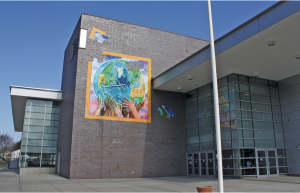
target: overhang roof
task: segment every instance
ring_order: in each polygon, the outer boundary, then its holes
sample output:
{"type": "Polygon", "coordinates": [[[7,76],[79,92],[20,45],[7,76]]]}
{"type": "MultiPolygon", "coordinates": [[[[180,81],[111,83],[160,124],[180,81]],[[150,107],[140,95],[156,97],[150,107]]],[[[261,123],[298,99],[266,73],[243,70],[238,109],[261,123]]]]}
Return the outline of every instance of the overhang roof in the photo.
{"type": "Polygon", "coordinates": [[[62,99],[62,91],[56,90],[46,89],[34,88],[26,87],[14,86],[10,86],[10,90],[12,109],[13,118],[14,124],[14,128],[16,132],[22,132],[23,128],[25,112],[27,98],[45,100],[57,101],[61,101],[62,99]]]}
{"type": "MultiPolygon", "coordinates": [[[[215,41],[215,48],[218,79],[232,73],[242,74],[251,76],[255,73],[258,73],[260,78],[263,78],[277,81],[300,73],[300,69],[299,60],[295,60],[295,55],[300,54],[300,38],[299,34],[300,28],[299,22],[300,16],[300,2],[281,1],[248,21],[232,31],[215,41]],[[271,47],[267,47],[267,42],[275,40],[275,46],[271,47]]],[[[168,70],[159,75],[153,79],[153,85],[154,89],[172,91],[178,92],[176,87],[182,87],[181,92],[187,92],[206,84],[212,82],[210,52],[210,44],[168,70]],[[195,78],[191,81],[186,78],[191,75],[195,78]]]]}

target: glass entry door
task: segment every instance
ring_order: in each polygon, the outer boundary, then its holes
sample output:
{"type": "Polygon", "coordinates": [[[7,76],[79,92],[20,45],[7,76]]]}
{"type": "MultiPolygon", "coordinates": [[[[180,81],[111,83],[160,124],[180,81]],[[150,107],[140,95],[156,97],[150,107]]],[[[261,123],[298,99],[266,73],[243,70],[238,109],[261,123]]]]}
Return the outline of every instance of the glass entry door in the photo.
{"type": "Polygon", "coordinates": [[[199,176],[199,154],[198,152],[196,153],[188,153],[187,156],[187,164],[188,172],[187,170],[188,176],[199,176]]]}
{"type": "Polygon", "coordinates": [[[257,161],[257,177],[266,177],[277,176],[279,175],[278,170],[277,153],[276,149],[256,149],[257,161]]]}
{"type": "Polygon", "coordinates": [[[214,159],[214,152],[212,151],[210,152],[200,152],[201,160],[200,159],[201,163],[201,176],[212,177],[214,177],[214,162],[215,164],[214,159]]]}

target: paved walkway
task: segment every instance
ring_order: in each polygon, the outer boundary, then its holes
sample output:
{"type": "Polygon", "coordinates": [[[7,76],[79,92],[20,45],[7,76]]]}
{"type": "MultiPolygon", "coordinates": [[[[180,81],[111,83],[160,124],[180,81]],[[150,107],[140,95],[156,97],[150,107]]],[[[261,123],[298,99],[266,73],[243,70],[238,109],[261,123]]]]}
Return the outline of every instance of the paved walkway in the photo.
{"type": "MultiPolygon", "coordinates": [[[[20,176],[17,174],[17,170],[9,169],[0,169],[0,191],[3,192],[196,192],[196,186],[206,185],[207,186],[213,186],[213,191],[218,192],[218,183],[217,178],[189,177],[184,176],[180,177],[168,177],[146,178],[134,178],[112,179],[83,179],[69,180],[57,175],[49,174],[32,175],[20,176]]],[[[224,179],[225,192],[300,192],[300,177],[296,177],[282,176],[283,177],[264,178],[256,179],[258,178],[242,179],[224,179]]]]}

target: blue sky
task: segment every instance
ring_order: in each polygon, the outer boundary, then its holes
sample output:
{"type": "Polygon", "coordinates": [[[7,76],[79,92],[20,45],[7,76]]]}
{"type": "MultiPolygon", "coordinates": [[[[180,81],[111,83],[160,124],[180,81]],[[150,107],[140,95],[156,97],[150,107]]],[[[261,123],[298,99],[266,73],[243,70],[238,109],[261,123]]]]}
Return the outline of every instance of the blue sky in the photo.
{"type": "MultiPolygon", "coordinates": [[[[9,133],[17,142],[21,137],[21,133],[14,132],[9,89],[9,85],[54,89],[60,90],[64,51],[81,13],[85,13],[126,22],[154,28],[194,37],[209,40],[208,17],[206,1],[189,2],[100,2],[92,2],[0,2],[0,44],[0,86],[1,90],[0,101],[2,101],[2,108],[0,112],[1,122],[0,133],[9,133]]],[[[274,1],[233,1],[229,2],[223,1],[212,1],[212,9],[215,40],[269,7],[277,2],[274,1]]]]}

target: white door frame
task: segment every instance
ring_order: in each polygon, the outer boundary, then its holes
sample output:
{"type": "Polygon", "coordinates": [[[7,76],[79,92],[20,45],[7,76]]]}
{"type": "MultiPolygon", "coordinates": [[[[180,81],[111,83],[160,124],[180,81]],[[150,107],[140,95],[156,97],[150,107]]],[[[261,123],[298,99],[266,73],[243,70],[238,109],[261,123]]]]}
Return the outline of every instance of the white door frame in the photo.
{"type": "Polygon", "coordinates": [[[277,159],[277,149],[275,148],[257,148],[255,149],[256,157],[256,162],[257,172],[257,176],[258,178],[263,177],[274,177],[279,176],[278,157],[277,159]],[[264,151],[265,153],[265,157],[262,158],[265,158],[266,166],[267,167],[259,167],[259,162],[257,161],[261,158],[258,157],[258,151],[264,151]],[[270,174],[270,163],[269,159],[270,159],[274,158],[276,163],[276,168],[277,174],[270,174]],[[266,168],[267,174],[265,175],[259,175],[259,168],[266,168]],[[269,157],[268,152],[269,151],[274,151],[275,153],[275,157],[269,157]]]}
{"type": "Polygon", "coordinates": [[[214,152],[216,151],[212,150],[207,150],[209,151],[201,151],[199,152],[200,168],[200,175],[204,177],[215,177],[215,159],[214,152]],[[212,153],[213,159],[212,158],[213,164],[213,175],[209,175],[208,162],[209,158],[208,160],[208,153],[212,153]],[[202,169],[203,169],[205,168],[202,168],[201,155],[203,153],[205,153],[206,159],[206,165],[205,167],[206,171],[206,175],[203,175],[202,173],[202,169]]]}

